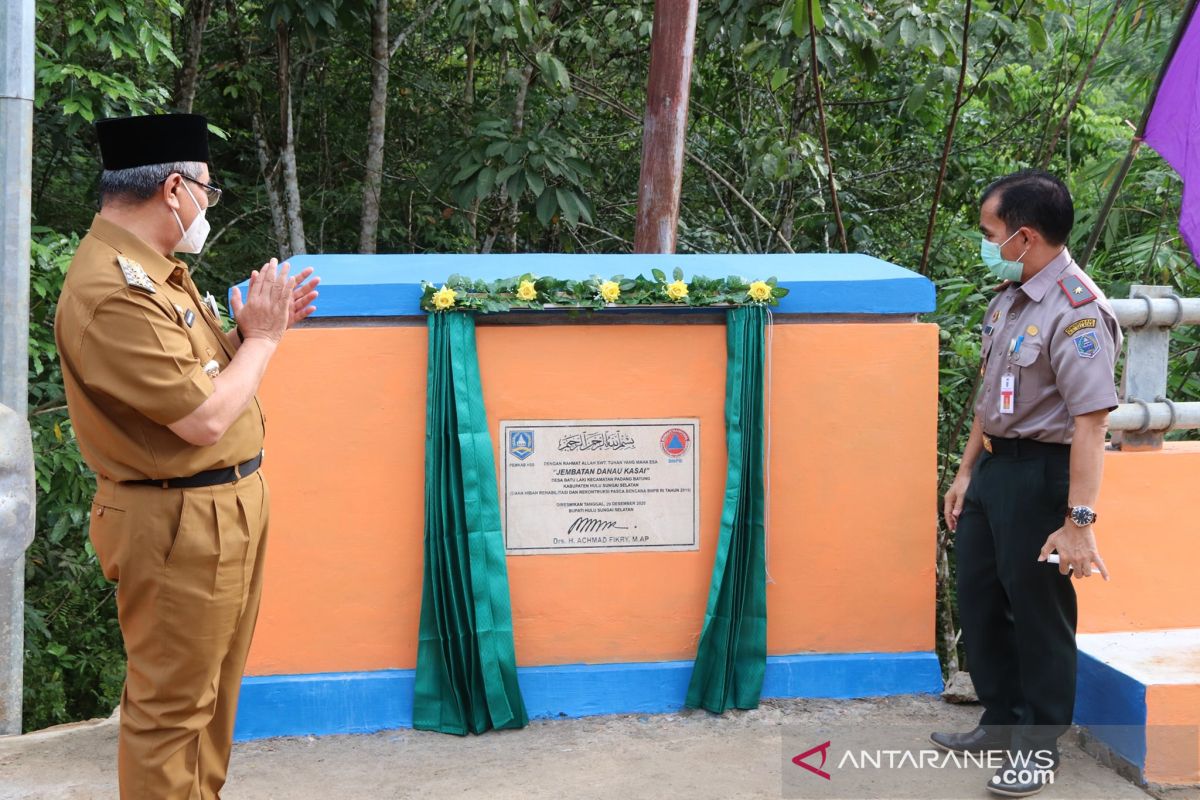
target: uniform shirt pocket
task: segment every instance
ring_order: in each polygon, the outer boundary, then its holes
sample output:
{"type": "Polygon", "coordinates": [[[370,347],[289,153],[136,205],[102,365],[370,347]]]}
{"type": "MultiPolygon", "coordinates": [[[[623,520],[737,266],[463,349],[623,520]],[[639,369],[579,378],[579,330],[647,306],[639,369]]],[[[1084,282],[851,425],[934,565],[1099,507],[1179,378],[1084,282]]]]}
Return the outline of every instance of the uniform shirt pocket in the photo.
{"type": "Polygon", "coordinates": [[[1008,370],[1016,375],[1016,401],[1017,413],[1021,413],[1044,400],[1047,389],[1053,387],[1054,383],[1048,359],[1045,355],[1042,342],[1025,342],[1019,351],[1010,357],[1008,370]]]}
{"type": "Polygon", "coordinates": [[[1033,366],[1037,361],[1041,355],[1042,349],[1040,344],[1023,344],[1020,350],[1011,359],[1013,365],[1022,368],[1033,366]]]}

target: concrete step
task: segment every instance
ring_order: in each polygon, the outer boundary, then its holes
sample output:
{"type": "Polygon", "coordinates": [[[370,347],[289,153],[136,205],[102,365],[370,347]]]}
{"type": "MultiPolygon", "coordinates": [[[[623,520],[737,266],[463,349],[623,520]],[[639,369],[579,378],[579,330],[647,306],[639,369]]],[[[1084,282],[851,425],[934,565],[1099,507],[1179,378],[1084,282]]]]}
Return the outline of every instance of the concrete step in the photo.
{"type": "Polygon", "coordinates": [[[1081,634],[1077,635],[1079,654],[1075,722],[1125,764],[1142,783],[1168,788],[1200,785],[1200,628],[1178,628],[1161,630],[1081,634]]]}

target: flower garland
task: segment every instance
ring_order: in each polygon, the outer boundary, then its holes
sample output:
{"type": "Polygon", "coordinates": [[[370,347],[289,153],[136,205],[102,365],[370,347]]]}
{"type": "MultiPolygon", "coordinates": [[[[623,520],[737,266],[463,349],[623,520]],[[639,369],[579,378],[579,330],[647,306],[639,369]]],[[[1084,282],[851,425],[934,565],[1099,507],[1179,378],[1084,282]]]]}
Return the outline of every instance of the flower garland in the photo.
{"type": "Polygon", "coordinates": [[[440,288],[426,281],[422,282],[421,308],[427,312],[472,311],[483,313],[501,313],[516,309],[543,310],[547,308],[592,309],[596,310],[613,307],[664,306],[707,307],[752,304],[778,305],[778,300],[788,294],[788,289],[778,286],[776,277],[752,281],[735,276],[719,279],[694,276],[690,282],[685,281],[682,269],[676,268],[669,282],[663,270],[653,269],[651,279],[640,275],[630,279],[620,275],[606,279],[596,275],[584,280],[565,280],[529,274],[492,281],[476,280],[453,274],[440,288]]]}

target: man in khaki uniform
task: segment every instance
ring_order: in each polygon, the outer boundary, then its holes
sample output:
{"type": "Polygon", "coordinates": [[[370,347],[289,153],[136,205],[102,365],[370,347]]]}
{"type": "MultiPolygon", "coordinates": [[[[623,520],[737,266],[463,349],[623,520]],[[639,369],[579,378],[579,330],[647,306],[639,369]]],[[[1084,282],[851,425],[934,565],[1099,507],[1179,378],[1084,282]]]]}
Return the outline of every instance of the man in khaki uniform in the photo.
{"type": "Polygon", "coordinates": [[[1071,577],[1090,577],[1094,565],[1106,580],[1108,572],[1098,551],[1093,528],[1101,479],[1108,413],[1118,405],[1113,372],[1122,337],[1113,309],[1095,283],[1075,264],[1065,246],[1074,219],[1071,195],[1059,179],[1042,171],[1024,171],[1001,179],[987,188],[981,200],[981,256],[991,273],[1003,281],[983,318],[982,376],[973,425],[959,472],[945,498],[945,518],[955,534],[958,603],[971,676],[985,710],[978,727],[967,733],[934,733],[931,740],[944,749],[962,752],[1008,751],[1008,759],[986,785],[995,794],[1020,797],[1040,792],[1058,766],[1057,739],[1072,723],[1075,692],[1077,607],[1071,577]],[[1057,550],[1058,568],[1047,560],[1057,550]]]}
{"type": "Polygon", "coordinates": [[[205,213],[221,194],[210,182],[206,121],[193,114],[104,120],[96,126],[105,168],[100,182],[101,208],[72,261],[57,308],[55,329],[70,417],[83,457],[98,477],[89,534],[106,577],[117,582],[118,615],[129,661],[121,708],[118,766],[121,798],[216,798],[224,784],[232,741],[238,693],[259,604],[268,519],[268,488],[260,470],[265,421],[255,393],[285,329],[312,313],[317,279],[304,283],[311,269],[289,278],[287,264],[278,270],[274,259],[252,275],[245,305],[235,291],[236,330],[224,333],[212,297],[202,299],[185,264],[171,254],[201,251],[208,228],[205,213]]]}

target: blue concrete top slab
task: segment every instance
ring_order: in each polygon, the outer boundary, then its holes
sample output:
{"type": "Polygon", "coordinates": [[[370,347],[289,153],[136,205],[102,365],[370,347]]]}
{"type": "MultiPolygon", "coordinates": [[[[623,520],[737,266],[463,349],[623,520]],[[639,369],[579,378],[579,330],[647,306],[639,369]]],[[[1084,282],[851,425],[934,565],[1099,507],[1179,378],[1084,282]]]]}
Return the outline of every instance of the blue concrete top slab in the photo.
{"type": "Polygon", "coordinates": [[[419,305],[422,279],[439,284],[455,273],[473,279],[493,280],[528,273],[566,279],[585,279],[595,275],[649,276],[656,267],[669,275],[678,266],[689,281],[695,274],[715,279],[735,274],[749,280],[777,277],[780,285],[791,290],[774,311],[789,314],[912,315],[935,310],[934,286],[928,279],[897,265],[863,254],[578,255],[574,254],[413,254],[367,255],[325,254],[290,258],[293,272],[311,266],[322,279],[315,317],[367,317],[424,315],[419,305]]]}

